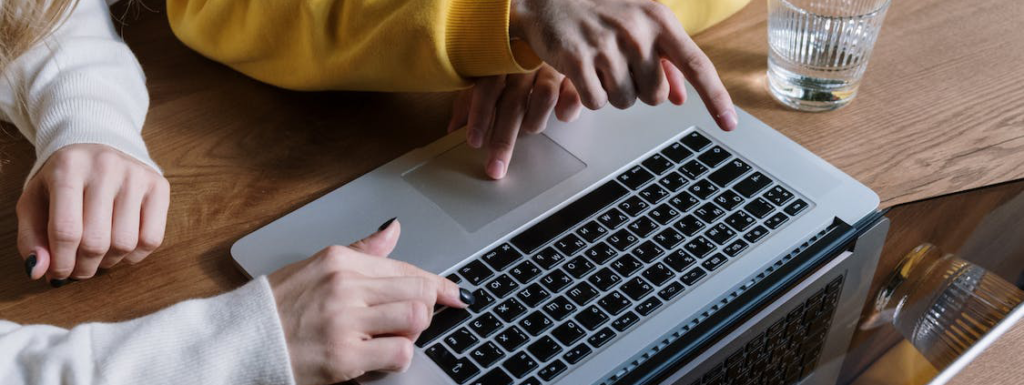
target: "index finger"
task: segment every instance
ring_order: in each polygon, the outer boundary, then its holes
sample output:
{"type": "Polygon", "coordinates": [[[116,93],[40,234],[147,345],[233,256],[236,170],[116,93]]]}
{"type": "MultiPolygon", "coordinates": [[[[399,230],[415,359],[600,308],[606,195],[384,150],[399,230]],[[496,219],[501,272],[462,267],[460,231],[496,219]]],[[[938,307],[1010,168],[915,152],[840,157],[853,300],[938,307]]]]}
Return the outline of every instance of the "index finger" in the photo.
{"type": "MultiPolygon", "coordinates": [[[[449,279],[430,273],[408,263],[385,258],[375,257],[361,253],[355,253],[350,262],[352,267],[360,273],[370,277],[404,277],[409,276],[422,277],[435,282],[437,289],[437,303],[452,307],[463,308],[470,304],[462,300],[469,292],[463,293],[463,289],[449,279]]],[[[472,303],[471,297],[466,299],[472,303]]]]}
{"type": "Polygon", "coordinates": [[[681,71],[694,87],[719,126],[726,131],[730,131],[736,128],[738,121],[732,100],[710,60],[693,41],[674,19],[663,23],[664,31],[659,37],[657,43],[659,50],[681,71]]]}

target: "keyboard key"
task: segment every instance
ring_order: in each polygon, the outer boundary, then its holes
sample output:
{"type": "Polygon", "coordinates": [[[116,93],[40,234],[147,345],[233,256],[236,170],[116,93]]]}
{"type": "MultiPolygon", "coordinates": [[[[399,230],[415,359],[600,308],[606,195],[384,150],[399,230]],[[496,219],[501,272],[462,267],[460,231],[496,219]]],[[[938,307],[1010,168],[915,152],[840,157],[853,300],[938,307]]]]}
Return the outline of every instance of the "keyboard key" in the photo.
{"type": "Polygon", "coordinates": [[[628,217],[622,212],[615,208],[611,208],[602,215],[598,217],[598,221],[606,227],[610,229],[615,229],[623,224],[628,221],[628,217]]]}
{"type": "Polygon", "coordinates": [[[681,139],[681,142],[693,151],[698,152],[704,148],[711,144],[711,141],[701,134],[696,131],[695,130],[681,139]]]}
{"type": "Polygon", "coordinates": [[[562,290],[572,283],[574,280],[559,268],[541,279],[541,283],[552,293],[556,293],[562,290]]]}
{"type": "Polygon", "coordinates": [[[802,211],[807,207],[807,203],[802,199],[798,199],[787,206],[783,211],[793,217],[802,211]]]}
{"type": "Polygon", "coordinates": [[[624,251],[636,243],[637,243],[638,239],[632,234],[623,229],[613,234],[605,240],[619,251],[624,251]]]}
{"type": "Polygon", "coordinates": [[[668,301],[672,299],[676,296],[684,291],[684,286],[677,282],[672,282],[663,288],[658,292],[658,296],[662,298],[663,300],[668,301]]]}
{"type": "Polygon", "coordinates": [[[708,177],[708,179],[720,187],[724,187],[750,170],[752,167],[740,159],[736,158],[731,160],[717,170],[711,173],[708,177]]]}
{"type": "Polygon", "coordinates": [[[537,368],[538,363],[525,352],[518,352],[502,363],[502,367],[517,378],[521,378],[537,368]]]}
{"type": "Polygon", "coordinates": [[[477,367],[466,358],[458,358],[440,344],[435,344],[426,350],[425,354],[438,365],[452,380],[458,384],[463,384],[470,378],[479,373],[479,368],[477,367]]]}
{"type": "Polygon", "coordinates": [[[628,311],[617,319],[612,323],[612,327],[616,330],[621,332],[627,329],[638,321],[639,317],[634,313],[632,311],[628,311]]]}
{"type": "Polygon", "coordinates": [[[515,298],[511,298],[500,304],[493,310],[496,315],[506,322],[512,322],[526,311],[525,307],[515,298]]]}
{"type": "Polygon", "coordinates": [[[523,261],[523,262],[509,270],[509,274],[519,282],[525,284],[540,275],[541,271],[535,264],[529,261],[523,261]]]}
{"type": "Polygon", "coordinates": [[[725,263],[727,259],[722,253],[717,253],[710,257],[706,260],[702,262],[701,266],[705,269],[709,271],[714,271],[725,263]]]}
{"type": "Polygon", "coordinates": [[[574,321],[570,320],[555,328],[551,333],[558,341],[567,346],[573,344],[585,335],[585,331],[574,321]]]}
{"type": "Polygon", "coordinates": [[[591,221],[576,230],[576,234],[581,237],[589,243],[593,243],[599,239],[607,233],[607,229],[600,224],[596,221],[591,221]]]}
{"type": "Polygon", "coordinates": [[[723,208],[728,211],[732,210],[739,205],[745,202],[745,199],[733,191],[731,190],[727,190],[715,197],[714,202],[719,206],[723,208]]]}
{"type": "Polygon", "coordinates": [[[725,222],[731,227],[737,231],[744,231],[748,228],[754,225],[756,221],[753,217],[746,213],[742,211],[738,211],[726,218],[725,222]]]}
{"type": "Polygon", "coordinates": [[[689,193],[685,191],[678,194],[669,201],[671,205],[681,212],[685,212],[691,209],[701,202],[698,199],[689,193]]]}
{"type": "Polygon", "coordinates": [[[503,298],[513,291],[518,289],[519,285],[507,274],[503,274],[487,283],[486,286],[497,298],[503,298]]]}
{"type": "Polygon", "coordinates": [[[463,280],[459,276],[453,273],[447,275],[446,278],[453,282],[457,284],[461,282],[463,280]]]}
{"type": "Polygon", "coordinates": [[[469,327],[475,331],[480,337],[485,338],[491,335],[504,325],[503,323],[497,319],[492,313],[487,313],[478,317],[471,322],[470,321],[469,327]]]}
{"type": "Polygon", "coordinates": [[[617,291],[615,291],[598,300],[598,305],[610,314],[615,315],[630,307],[631,303],[627,298],[617,291]]]}
{"type": "Polygon", "coordinates": [[[639,196],[648,202],[652,204],[656,204],[661,201],[668,198],[670,195],[669,191],[657,184],[652,184],[640,191],[639,196]]]}
{"type": "Polygon", "coordinates": [[[583,256],[579,256],[566,263],[563,267],[569,274],[578,279],[583,277],[595,268],[594,264],[584,257],[583,256]]]}
{"type": "Polygon", "coordinates": [[[463,309],[448,308],[438,313],[433,316],[430,326],[421,333],[416,343],[417,346],[422,347],[431,342],[435,339],[458,326],[470,318],[471,314],[463,309]]]}
{"type": "Polygon", "coordinates": [[[663,174],[674,166],[673,162],[668,159],[660,154],[656,154],[652,156],[641,162],[642,165],[655,174],[663,174]]]}
{"type": "MultiPolygon", "coordinates": [[[[518,385],[541,385],[541,382],[535,377],[530,377],[525,380],[520,382],[518,385]]],[[[482,385],[489,385],[487,384],[479,384],[482,385]]]]}
{"type": "Polygon", "coordinates": [[[550,336],[544,336],[528,346],[527,349],[532,355],[542,362],[547,361],[556,355],[561,352],[561,347],[550,336]]]}
{"type": "MultiPolygon", "coordinates": [[[[471,383],[473,385],[513,385],[514,380],[501,370],[497,368],[478,378],[471,383]]],[[[521,385],[526,385],[526,383],[522,383],[521,385]]],[[[539,383],[535,383],[534,385],[539,385],[539,383]]]]}
{"type": "Polygon", "coordinates": [[[586,218],[605,209],[610,205],[627,194],[628,190],[615,181],[609,181],[526,230],[514,237],[511,242],[515,247],[525,253],[535,253],[541,246],[580,223],[586,218]]]}
{"type": "Polygon", "coordinates": [[[762,195],[763,197],[777,206],[782,206],[786,202],[792,198],[792,193],[780,186],[776,185],[767,191],[762,195]]]}
{"type": "Polygon", "coordinates": [[[699,160],[710,167],[713,168],[717,166],[729,158],[731,154],[720,146],[714,146],[698,156],[698,160],[699,160]]]}
{"type": "Polygon", "coordinates": [[[633,190],[637,190],[640,187],[654,178],[654,175],[642,167],[637,165],[617,177],[617,180],[627,187],[633,190]]]}
{"type": "Polygon", "coordinates": [[[685,237],[673,228],[669,227],[664,230],[655,236],[653,240],[666,249],[671,249],[675,247],[684,241],[685,237]]]}
{"type": "Polygon", "coordinates": [[[578,323],[587,329],[592,331],[609,320],[608,316],[596,306],[591,306],[578,313],[575,318],[578,323]]]}
{"type": "Polygon", "coordinates": [[[760,225],[755,227],[744,235],[744,239],[751,243],[755,243],[764,237],[769,231],[760,225]]]}
{"type": "Polygon", "coordinates": [[[663,260],[670,267],[677,272],[681,272],[696,263],[696,259],[679,249],[672,252],[663,260]]]}
{"type": "Polygon", "coordinates": [[[605,327],[590,336],[587,340],[588,343],[596,348],[599,348],[605,344],[613,339],[617,334],[610,329],[611,328],[605,327]]]}
{"type": "Polygon", "coordinates": [[[715,247],[710,241],[703,237],[698,237],[686,244],[685,248],[687,252],[699,259],[700,259],[708,255],[715,247]]]}
{"type": "Polygon", "coordinates": [[[699,267],[696,267],[691,270],[683,274],[681,281],[687,285],[692,286],[698,281],[705,276],[706,276],[706,272],[699,267]]]}
{"type": "Polygon", "coordinates": [[[687,190],[688,191],[697,197],[701,199],[706,199],[719,191],[719,188],[710,182],[706,179],[703,179],[690,186],[687,190]]]}
{"type": "Polygon", "coordinates": [[[687,236],[693,236],[705,226],[698,218],[693,215],[687,215],[675,224],[675,227],[680,231],[687,236]]]}
{"type": "Polygon", "coordinates": [[[660,179],[659,182],[660,184],[670,191],[675,192],[679,190],[685,186],[689,182],[683,175],[673,171],[668,174],[660,179]]]}
{"type": "Polygon", "coordinates": [[[461,267],[458,271],[461,276],[474,286],[479,285],[486,279],[490,277],[494,274],[492,270],[486,266],[479,260],[474,260],[461,267]]]}
{"type": "Polygon", "coordinates": [[[475,300],[474,304],[468,307],[473,311],[478,313],[485,309],[493,304],[497,300],[484,289],[480,288],[473,292],[475,300]]]}
{"type": "Polygon", "coordinates": [[[653,219],[662,225],[667,225],[680,215],[680,212],[667,204],[663,204],[657,207],[656,207],[649,213],[649,217],[653,219]]]}
{"type": "Polygon", "coordinates": [[[523,256],[518,251],[514,249],[507,242],[484,254],[482,258],[489,266],[496,270],[502,270],[516,261],[523,256]]]}
{"type": "Polygon", "coordinates": [[[474,350],[469,356],[481,366],[485,368],[490,366],[505,355],[500,349],[499,347],[492,342],[487,342],[480,347],[474,350]]]}
{"type": "Polygon", "coordinates": [[[772,183],[771,179],[760,172],[754,172],[754,173],[742,180],[734,186],[735,190],[746,198],[750,198],[772,183]]]}
{"type": "Polygon", "coordinates": [[[627,214],[633,217],[637,217],[641,213],[650,207],[650,204],[640,198],[636,196],[631,196],[618,204],[618,208],[627,214]]]}
{"type": "Polygon", "coordinates": [[[576,364],[591,353],[592,349],[588,346],[582,343],[570,349],[563,357],[569,364],[576,364]]]}
{"type": "Polygon", "coordinates": [[[703,221],[710,224],[725,214],[725,210],[722,209],[710,202],[709,202],[694,211],[694,215],[695,215],[703,221]]]}
{"type": "Polygon", "coordinates": [[[699,178],[700,176],[708,171],[707,167],[702,164],[696,160],[692,160],[685,163],[679,167],[678,171],[692,180],[699,178]]]}
{"type": "Polygon", "coordinates": [[[587,245],[584,241],[574,234],[569,234],[557,241],[556,241],[554,245],[562,254],[567,255],[573,255],[587,245]]]}
{"type": "Polygon", "coordinates": [[[736,232],[722,223],[719,223],[714,226],[704,233],[707,237],[716,243],[720,245],[724,245],[730,239],[736,235],[736,232]]]}
{"type": "Polygon", "coordinates": [[[517,294],[517,298],[528,307],[532,308],[535,307],[550,297],[550,292],[537,283],[535,283],[522,290],[517,294]]]}
{"type": "Polygon", "coordinates": [[[747,248],[748,244],[744,240],[738,239],[732,243],[728,246],[723,249],[723,253],[724,252],[730,257],[735,257],[741,253],[741,252],[747,248]]]}
{"type": "Polygon", "coordinates": [[[624,255],[611,264],[612,269],[613,269],[620,275],[624,277],[628,277],[640,269],[644,265],[635,258],[629,255],[624,255]]]}
{"type": "Polygon", "coordinates": [[[652,283],[656,286],[661,286],[667,281],[673,278],[675,274],[663,263],[660,262],[653,265],[643,272],[643,277],[652,283]]]}
{"type": "Polygon", "coordinates": [[[664,253],[664,249],[660,247],[653,242],[649,241],[646,241],[633,249],[631,253],[633,256],[648,264],[664,253]]]}
{"type": "Polygon", "coordinates": [[[494,340],[508,352],[512,352],[527,341],[528,337],[515,325],[504,330],[495,336],[494,340]]]}
{"type": "Polygon", "coordinates": [[[646,216],[642,216],[636,220],[631,223],[627,228],[639,237],[641,238],[645,237],[658,228],[658,224],[646,216]]]}
{"type": "Polygon", "coordinates": [[[622,280],[622,277],[610,269],[606,267],[600,270],[589,277],[587,281],[601,291],[606,291],[608,290],[622,280]]]}
{"type": "Polygon", "coordinates": [[[565,298],[560,296],[543,306],[544,311],[557,321],[561,321],[577,310],[577,307],[565,298]]]}
{"type": "Polygon", "coordinates": [[[533,261],[542,268],[546,270],[550,270],[554,266],[563,261],[565,257],[552,247],[547,247],[532,257],[533,261]]]}
{"type": "Polygon", "coordinates": [[[566,296],[578,305],[583,306],[597,297],[598,293],[592,286],[585,282],[581,282],[568,291],[566,296]]]}
{"type": "Polygon", "coordinates": [[[529,335],[537,336],[553,325],[553,321],[540,311],[534,311],[534,312],[522,319],[519,324],[529,335]]]}
{"type": "Polygon", "coordinates": [[[653,289],[651,285],[648,282],[636,277],[623,284],[620,288],[624,293],[635,301],[642,299],[646,294],[650,293],[653,289]]]}
{"type": "Polygon", "coordinates": [[[539,377],[545,381],[551,381],[567,369],[567,365],[560,360],[556,360],[551,363],[547,366],[540,370],[537,375],[539,377]]]}
{"type": "Polygon", "coordinates": [[[647,316],[654,312],[656,309],[660,308],[663,302],[656,297],[652,296],[647,299],[637,306],[635,310],[642,316],[647,316]]]}
{"type": "Polygon", "coordinates": [[[474,345],[480,340],[467,329],[463,327],[448,335],[444,338],[445,344],[457,353],[463,353],[470,347],[474,345]]]}
{"type": "Polygon", "coordinates": [[[774,207],[770,204],[764,199],[759,197],[744,206],[744,210],[745,210],[752,215],[760,219],[765,217],[773,211],[774,211],[774,207]]]}
{"type": "Polygon", "coordinates": [[[679,163],[689,157],[693,155],[693,152],[689,150],[680,143],[676,142],[677,143],[673,143],[661,151],[661,154],[670,159],[674,162],[679,163]]]}
{"type": "Polygon", "coordinates": [[[783,213],[776,213],[776,214],[764,222],[766,226],[773,230],[778,229],[783,224],[788,221],[788,217],[783,213]]]}

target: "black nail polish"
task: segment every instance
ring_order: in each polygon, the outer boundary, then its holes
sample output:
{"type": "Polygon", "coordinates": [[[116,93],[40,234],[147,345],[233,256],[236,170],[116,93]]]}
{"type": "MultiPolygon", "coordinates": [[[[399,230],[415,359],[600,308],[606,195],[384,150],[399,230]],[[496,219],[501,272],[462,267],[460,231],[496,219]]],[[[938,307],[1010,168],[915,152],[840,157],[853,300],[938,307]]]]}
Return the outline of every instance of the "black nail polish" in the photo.
{"type": "Polygon", "coordinates": [[[379,227],[377,231],[382,231],[389,227],[397,218],[398,217],[393,217],[385,222],[381,225],[379,227]]]}
{"type": "Polygon", "coordinates": [[[69,280],[65,279],[54,279],[56,280],[51,280],[50,283],[51,287],[55,288],[59,288],[69,283],[69,280]]]}
{"type": "Polygon", "coordinates": [[[32,272],[37,263],[37,256],[34,254],[30,254],[28,258],[24,261],[26,274],[31,278],[32,274],[32,272]]]}
{"type": "Polygon", "coordinates": [[[469,305],[473,305],[475,302],[475,297],[472,292],[466,289],[462,288],[460,288],[460,299],[464,304],[469,305]]]}

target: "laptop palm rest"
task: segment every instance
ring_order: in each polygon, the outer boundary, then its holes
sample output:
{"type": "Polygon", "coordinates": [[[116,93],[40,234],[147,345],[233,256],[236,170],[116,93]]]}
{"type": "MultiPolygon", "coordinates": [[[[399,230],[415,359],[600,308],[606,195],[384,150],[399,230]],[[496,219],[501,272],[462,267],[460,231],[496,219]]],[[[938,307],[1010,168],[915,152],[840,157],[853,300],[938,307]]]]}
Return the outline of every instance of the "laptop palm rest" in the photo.
{"type": "Polygon", "coordinates": [[[483,171],[488,155],[488,149],[473,149],[464,142],[455,146],[438,156],[402,174],[403,180],[434,203],[468,232],[472,233],[586,168],[585,163],[545,135],[522,135],[518,140],[506,177],[500,180],[492,180],[483,171]]]}

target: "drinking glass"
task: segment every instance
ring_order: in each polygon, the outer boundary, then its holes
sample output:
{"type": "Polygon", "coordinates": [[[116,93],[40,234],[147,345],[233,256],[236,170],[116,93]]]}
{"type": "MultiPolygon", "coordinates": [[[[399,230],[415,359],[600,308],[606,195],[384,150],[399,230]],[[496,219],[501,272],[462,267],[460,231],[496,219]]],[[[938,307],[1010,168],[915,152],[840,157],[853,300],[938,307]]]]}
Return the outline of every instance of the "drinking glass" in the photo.
{"type": "Polygon", "coordinates": [[[940,371],[949,365],[1023,301],[1024,293],[1012,284],[980,267],[950,254],[944,254],[932,244],[922,244],[904,257],[882,288],[876,300],[875,306],[879,314],[886,315],[898,331],[940,371]]]}
{"type": "Polygon", "coordinates": [[[854,98],[882,24],[890,0],[768,0],[768,33],[769,49],[767,79],[769,91],[774,98],[785,105],[801,111],[825,111],[837,109],[847,104],[854,98]]]}

